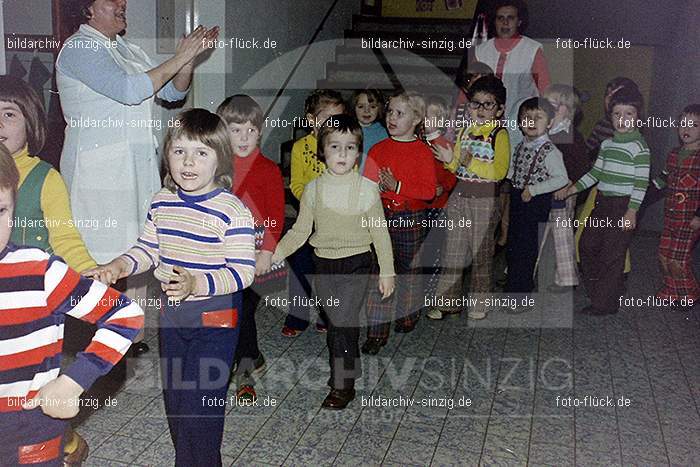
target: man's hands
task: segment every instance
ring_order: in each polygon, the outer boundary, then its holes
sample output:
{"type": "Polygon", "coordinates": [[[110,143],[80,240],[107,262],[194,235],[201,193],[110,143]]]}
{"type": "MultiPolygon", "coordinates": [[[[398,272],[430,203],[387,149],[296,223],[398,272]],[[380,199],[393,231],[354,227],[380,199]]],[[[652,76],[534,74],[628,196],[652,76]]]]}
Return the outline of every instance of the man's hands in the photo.
{"type": "Polygon", "coordinates": [[[530,192],[528,187],[526,187],[523,191],[521,195],[521,198],[523,202],[530,202],[532,198],[532,194],[530,192]]]}
{"type": "Polygon", "coordinates": [[[33,410],[40,406],[44,414],[51,417],[61,419],[66,419],[71,418],[77,415],[79,411],[79,397],[84,390],[82,387],[71,378],[65,375],[60,376],[44,385],[35,396],[34,398],[26,400],[22,407],[26,410],[33,410]]]}

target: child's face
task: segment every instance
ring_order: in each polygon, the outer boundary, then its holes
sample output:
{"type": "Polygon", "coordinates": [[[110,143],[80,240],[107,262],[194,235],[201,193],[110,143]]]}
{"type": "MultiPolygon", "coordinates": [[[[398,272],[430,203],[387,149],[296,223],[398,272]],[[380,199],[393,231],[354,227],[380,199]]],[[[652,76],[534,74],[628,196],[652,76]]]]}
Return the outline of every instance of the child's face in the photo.
{"type": "Polygon", "coordinates": [[[473,97],[468,104],[469,114],[470,118],[478,124],[481,125],[499,119],[503,113],[503,106],[498,104],[495,98],[492,94],[483,92],[477,92],[473,97]]]}
{"type": "Polygon", "coordinates": [[[233,151],[235,156],[244,158],[247,157],[258,147],[260,132],[258,128],[250,122],[244,123],[231,123],[228,125],[229,133],[233,147],[233,151]]]}
{"type": "Polygon", "coordinates": [[[4,249],[8,243],[12,232],[12,220],[14,204],[13,194],[11,189],[8,188],[4,189],[0,189],[0,251],[4,249]]]}
{"type": "Polygon", "coordinates": [[[532,140],[541,136],[548,132],[552,125],[552,122],[546,112],[540,109],[529,109],[522,113],[520,124],[521,130],[526,137],[532,140]]]}
{"type": "Polygon", "coordinates": [[[322,107],[319,112],[315,115],[310,113],[306,116],[308,121],[310,125],[312,125],[314,135],[317,136],[319,129],[326,120],[333,115],[342,114],[345,112],[345,108],[343,104],[330,104],[322,107]]]}
{"type": "Polygon", "coordinates": [[[435,105],[429,105],[426,110],[426,120],[425,133],[429,134],[441,129],[436,126],[429,126],[426,124],[430,123],[431,124],[436,122],[443,116],[440,107],[435,105]]]}
{"type": "Polygon", "coordinates": [[[635,127],[635,123],[638,117],[637,108],[631,105],[621,104],[615,104],[611,110],[611,116],[612,124],[616,132],[625,133],[633,131],[635,127]]]}
{"type": "Polygon", "coordinates": [[[420,119],[416,116],[414,111],[409,107],[408,103],[402,100],[394,98],[390,100],[386,117],[387,129],[390,136],[402,139],[408,139],[414,136],[416,126],[420,123],[420,119]]]}
{"type": "Polygon", "coordinates": [[[353,168],[359,155],[359,142],[357,137],[349,132],[342,132],[336,131],[329,134],[325,140],[323,149],[326,161],[326,164],[330,171],[337,175],[342,175],[350,172],[353,168]]]}
{"type": "Polygon", "coordinates": [[[684,114],[681,118],[681,123],[678,131],[680,140],[684,147],[696,148],[700,148],[700,115],[690,114],[684,114]]]}
{"type": "Polygon", "coordinates": [[[0,101],[0,143],[4,144],[12,155],[21,150],[27,144],[26,121],[24,115],[16,104],[6,101],[0,101]]]}
{"type": "Polygon", "coordinates": [[[199,195],[208,193],[214,190],[217,186],[215,182],[215,176],[218,164],[216,151],[210,147],[199,141],[182,138],[178,138],[171,143],[168,155],[168,159],[171,176],[177,185],[185,192],[191,195],[199,195]]]}
{"type": "Polygon", "coordinates": [[[367,94],[359,94],[355,108],[356,117],[360,125],[367,126],[376,121],[379,113],[379,102],[369,102],[367,94]]]}

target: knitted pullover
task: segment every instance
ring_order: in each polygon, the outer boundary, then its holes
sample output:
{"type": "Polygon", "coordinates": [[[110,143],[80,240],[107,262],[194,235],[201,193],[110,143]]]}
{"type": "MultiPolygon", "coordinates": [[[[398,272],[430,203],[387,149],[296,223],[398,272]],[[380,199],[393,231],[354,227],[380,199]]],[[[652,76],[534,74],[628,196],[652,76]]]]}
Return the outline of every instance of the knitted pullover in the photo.
{"type": "Polygon", "coordinates": [[[629,209],[638,210],[644,198],[649,180],[650,156],[649,148],[638,130],[634,129],[633,131],[625,133],[615,132],[613,138],[603,141],[598,157],[593,168],[576,183],[577,192],[598,184],[598,190],[606,196],[630,196],[629,209]]]}
{"type": "Polygon", "coordinates": [[[299,216],[290,231],[285,234],[277,246],[276,255],[283,258],[289,256],[305,243],[310,236],[309,242],[319,257],[331,259],[340,259],[370,251],[370,245],[374,244],[382,277],[394,276],[392,247],[378,190],[375,184],[353,171],[343,175],[336,175],[327,170],[323,175],[308,184],[301,199],[299,216]]]}

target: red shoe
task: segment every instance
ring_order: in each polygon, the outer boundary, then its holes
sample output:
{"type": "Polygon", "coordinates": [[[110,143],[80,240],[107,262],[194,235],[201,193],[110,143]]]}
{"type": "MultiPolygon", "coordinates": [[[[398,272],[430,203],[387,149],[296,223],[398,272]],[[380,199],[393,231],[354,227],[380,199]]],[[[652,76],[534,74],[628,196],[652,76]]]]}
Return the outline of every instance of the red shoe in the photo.
{"type": "Polygon", "coordinates": [[[237,391],[236,396],[238,400],[241,405],[252,405],[256,401],[257,397],[256,391],[252,385],[244,384],[239,387],[237,391]]]}
{"type": "Polygon", "coordinates": [[[296,337],[302,333],[302,331],[300,330],[295,329],[285,325],[282,329],[281,333],[283,336],[292,338],[296,337]]]}

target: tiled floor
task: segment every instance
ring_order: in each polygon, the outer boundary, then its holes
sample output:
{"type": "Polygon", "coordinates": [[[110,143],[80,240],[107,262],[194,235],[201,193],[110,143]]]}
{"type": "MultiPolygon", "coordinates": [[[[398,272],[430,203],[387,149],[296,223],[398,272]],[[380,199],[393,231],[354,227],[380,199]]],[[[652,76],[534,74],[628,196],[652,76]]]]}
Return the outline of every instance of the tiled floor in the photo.
{"type": "MultiPolygon", "coordinates": [[[[256,387],[261,400],[274,399],[276,407],[229,407],[222,451],[225,465],[524,465],[700,465],[700,325],[697,315],[650,307],[628,307],[616,316],[600,318],[572,316],[571,309],[587,303],[581,290],[568,297],[535,297],[537,312],[511,317],[503,313],[494,314],[476,328],[465,319],[449,319],[438,322],[422,319],[413,334],[392,336],[389,344],[375,357],[363,356],[364,378],[358,382],[358,398],[343,412],[320,411],[319,406],[325,395],[328,365],[324,337],[311,329],[294,340],[280,336],[283,317],[281,310],[261,309],[257,315],[261,345],[269,367],[256,387]],[[411,407],[370,407],[368,403],[380,400],[415,401],[411,407]],[[584,407],[593,398],[612,399],[612,407],[584,407]],[[579,401],[579,407],[564,407],[562,400],[579,401]],[[419,401],[429,402],[435,406],[421,407],[419,401]]],[[[87,465],[172,465],[174,459],[160,396],[157,360],[154,350],[146,357],[128,362],[135,373],[117,394],[115,407],[103,407],[77,428],[87,438],[92,450],[87,465]]],[[[629,280],[629,297],[646,299],[660,282],[654,255],[658,238],[639,235],[633,245],[633,257],[646,259],[645,265],[637,262],[629,280]]],[[[154,349],[157,337],[153,327],[146,334],[154,349]]]]}

